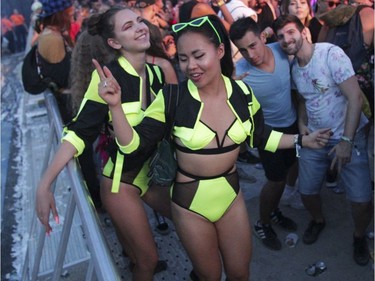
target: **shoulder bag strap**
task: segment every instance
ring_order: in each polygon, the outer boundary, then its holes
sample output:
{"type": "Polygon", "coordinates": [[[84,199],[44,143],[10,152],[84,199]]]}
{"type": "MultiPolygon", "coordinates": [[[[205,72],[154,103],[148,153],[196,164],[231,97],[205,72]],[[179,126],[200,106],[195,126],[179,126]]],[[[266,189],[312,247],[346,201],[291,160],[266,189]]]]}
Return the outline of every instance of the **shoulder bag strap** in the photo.
{"type": "Polygon", "coordinates": [[[169,140],[171,135],[174,124],[174,118],[179,99],[179,85],[171,85],[173,84],[169,85],[169,94],[168,105],[166,113],[166,118],[167,128],[165,132],[164,138],[168,140],[169,140]],[[171,106],[172,101],[175,103],[174,108],[173,106],[171,110],[171,106]],[[175,88],[176,89],[175,93],[173,93],[175,88]]]}

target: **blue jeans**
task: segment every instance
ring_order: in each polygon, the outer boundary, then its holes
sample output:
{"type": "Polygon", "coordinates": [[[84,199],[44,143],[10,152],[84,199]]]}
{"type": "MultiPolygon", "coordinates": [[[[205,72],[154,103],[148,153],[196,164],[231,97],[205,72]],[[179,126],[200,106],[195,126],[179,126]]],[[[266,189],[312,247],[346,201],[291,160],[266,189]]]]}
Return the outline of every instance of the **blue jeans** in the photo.
{"type": "MultiPolygon", "coordinates": [[[[363,130],[359,130],[355,135],[354,142],[358,150],[353,147],[352,152],[351,162],[343,165],[339,176],[340,176],[346,192],[347,198],[352,202],[361,203],[371,201],[372,196],[372,192],[370,175],[367,151],[366,138],[363,130]],[[357,156],[357,150],[360,152],[357,156]]],[[[319,149],[302,148],[300,152],[299,165],[299,190],[302,195],[310,195],[319,194],[325,178],[326,172],[334,157],[334,154],[328,155],[329,151],[341,140],[334,139],[330,139],[326,147],[319,149]]]]}

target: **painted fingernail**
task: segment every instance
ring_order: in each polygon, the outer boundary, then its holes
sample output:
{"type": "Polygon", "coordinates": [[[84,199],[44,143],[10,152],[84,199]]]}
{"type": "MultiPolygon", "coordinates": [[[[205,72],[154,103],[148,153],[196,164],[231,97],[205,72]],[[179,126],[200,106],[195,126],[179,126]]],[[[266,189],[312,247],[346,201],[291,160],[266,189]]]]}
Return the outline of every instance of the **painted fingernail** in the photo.
{"type": "Polygon", "coordinates": [[[56,223],[59,224],[59,217],[58,216],[54,216],[56,217],[54,218],[56,223]]]}

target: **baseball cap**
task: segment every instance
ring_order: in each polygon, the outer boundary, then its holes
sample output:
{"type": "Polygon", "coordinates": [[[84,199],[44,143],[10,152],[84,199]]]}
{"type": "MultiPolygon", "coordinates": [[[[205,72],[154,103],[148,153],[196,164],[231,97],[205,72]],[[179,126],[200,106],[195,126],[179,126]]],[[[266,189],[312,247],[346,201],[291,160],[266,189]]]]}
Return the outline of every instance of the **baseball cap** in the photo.
{"type": "Polygon", "coordinates": [[[41,18],[44,18],[52,15],[56,13],[64,10],[72,6],[73,5],[71,0],[40,0],[41,4],[42,2],[43,8],[42,12],[40,15],[41,18]]]}

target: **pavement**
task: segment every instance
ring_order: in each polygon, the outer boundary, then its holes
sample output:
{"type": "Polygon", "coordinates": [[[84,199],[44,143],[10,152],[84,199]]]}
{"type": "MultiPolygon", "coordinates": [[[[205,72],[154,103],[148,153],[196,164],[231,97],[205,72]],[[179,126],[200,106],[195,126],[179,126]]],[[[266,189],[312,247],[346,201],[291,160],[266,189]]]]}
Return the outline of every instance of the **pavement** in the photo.
{"type": "MultiPolygon", "coordinates": [[[[345,198],[345,194],[336,194],[323,186],[322,190],[323,208],[326,218],[326,226],[317,242],[312,245],[305,245],[299,240],[294,248],[289,248],[285,243],[280,251],[273,251],[265,248],[257,237],[253,234],[253,255],[250,267],[251,275],[250,281],[305,281],[313,280],[326,281],[374,281],[374,270],[373,259],[367,266],[358,266],[352,259],[352,243],[353,223],[351,218],[350,207],[345,198]],[[327,270],[316,276],[306,275],[305,268],[318,262],[324,262],[327,270]]],[[[39,154],[43,152],[43,136],[48,134],[46,127],[49,120],[40,113],[42,102],[35,106],[16,106],[31,98],[19,88],[19,75],[20,67],[13,65],[9,73],[3,71],[3,75],[9,75],[7,84],[2,84],[2,195],[5,207],[2,213],[2,231],[1,280],[17,280],[8,277],[16,275],[17,266],[14,265],[14,246],[19,238],[13,232],[18,229],[14,218],[20,219],[26,225],[33,208],[32,202],[16,208],[22,209],[23,218],[18,216],[12,206],[21,203],[12,194],[17,175],[17,165],[12,165],[13,151],[22,150],[22,146],[31,141],[37,141],[38,145],[33,153],[42,158],[39,154]],[[20,122],[16,122],[3,118],[4,110],[13,107],[27,111],[27,116],[32,116],[35,109],[38,122],[24,122],[22,129],[30,132],[27,139],[21,139],[21,147],[16,149],[12,140],[16,132],[20,131],[20,122]],[[15,92],[11,85],[18,85],[15,92]],[[12,128],[12,133],[3,131],[12,128]],[[13,94],[19,98],[11,98],[13,94]]],[[[153,227],[155,240],[158,246],[160,258],[168,261],[168,270],[155,275],[155,281],[189,280],[188,276],[191,269],[191,265],[181,244],[171,222],[167,221],[170,227],[170,232],[166,234],[159,233],[156,229],[156,220],[152,211],[148,209],[150,222],[153,227]]],[[[254,165],[241,164],[239,165],[258,180],[254,183],[240,181],[252,225],[258,218],[259,200],[259,194],[265,181],[263,169],[256,169],[254,165]]],[[[123,257],[113,227],[104,212],[99,215],[103,231],[120,273],[122,280],[131,280],[127,257],[123,257]]],[[[307,210],[297,210],[282,205],[283,214],[295,220],[298,226],[296,233],[301,239],[304,230],[310,220],[307,210]]],[[[62,280],[73,281],[79,281],[84,280],[84,273],[88,263],[80,263],[64,272],[62,280]]],[[[278,236],[283,242],[288,233],[275,226],[278,236]]],[[[4,58],[2,64],[12,65],[18,57],[4,58]]],[[[27,166],[31,169],[40,168],[40,160],[27,166]]],[[[374,253],[374,240],[368,239],[370,250],[374,253]]],[[[374,231],[373,221],[368,232],[374,231]]],[[[69,196],[61,196],[61,201],[69,196]]],[[[27,236],[26,233],[17,233],[20,235],[27,236]]],[[[39,169],[34,175],[40,175],[39,169]]],[[[57,204],[66,205],[65,201],[57,204]]],[[[374,147],[372,142],[369,147],[374,147]]]]}

